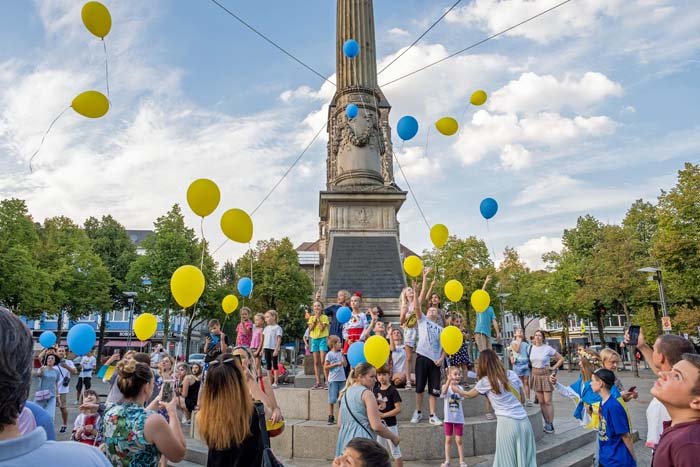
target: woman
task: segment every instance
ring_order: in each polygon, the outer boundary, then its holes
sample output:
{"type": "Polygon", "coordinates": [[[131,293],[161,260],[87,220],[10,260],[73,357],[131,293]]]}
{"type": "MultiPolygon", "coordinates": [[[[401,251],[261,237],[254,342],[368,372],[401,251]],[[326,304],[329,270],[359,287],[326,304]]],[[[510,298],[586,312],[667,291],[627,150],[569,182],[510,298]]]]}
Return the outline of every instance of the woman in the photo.
{"type": "Polygon", "coordinates": [[[532,368],[530,380],[530,387],[534,391],[539,402],[544,420],[544,428],[545,433],[554,433],[553,420],[553,415],[554,411],[552,403],[552,395],[553,387],[549,379],[550,374],[556,371],[564,362],[563,357],[552,347],[545,343],[545,339],[543,331],[537,330],[534,335],[533,345],[529,351],[532,368]],[[550,364],[553,356],[557,360],[553,367],[550,364]]]}
{"type": "Polygon", "coordinates": [[[35,402],[45,410],[53,423],[55,416],[55,411],[56,407],[60,407],[60,399],[58,399],[58,387],[60,376],[60,372],[57,366],[60,361],[59,357],[55,354],[49,353],[44,358],[43,365],[38,371],[38,375],[40,382],[35,395],[35,402]]]}
{"type": "Polygon", "coordinates": [[[232,354],[236,357],[240,358],[241,364],[246,377],[246,382],[250,391],[252,399],[262,402],[269,417],[275,424],[283,419],[281,411],[279,407],[273,390],[264,386],[262,376],[258,377],[256,370],[256,365],[251,349],[244,347],[234,347],[232,354]]]}
{"type": "Polygon", "coordinates": [[[176,372],[177,384],[178,404],[183,413],[181,422],[185,424],[190,424],[191,420],[191,414],[195,409],[197,402],[198,395],[201,382],[201,367],[196,363],[193,364],[191,369],[186,363],[179,363],[176,372]]]}
{"type": "Polygon", "coordinates": [[[452,391],[470,399],[484,394],[489,400],[494,409],[497,418],[496,449],[493,463],[493,467],[536,467],[536,445],[533,431],[525,410],[521,402],[523,398],[521,382],[516,374],[512,371],[506,371],[499,359],[498,355],[492,349],[484,349],[480,354],[477,361],[477,383],[474,388],[469,391],[464,391],[454,384],[451,387],[452,391]]]}
{"type": "Polygon", "coordinates": [[[625,391],[622,383],[617,374],[618,365],[621,361],[620,355],[614,350],[610,348],[605,348],[600,351],[600,356],[603,368],[612,371],[615,375],[615,386],[626,403],[630,400],[638,398],[638,393],[635,391],[625,391]]]}
{"type": "Polygon", "coordinates": [[[531,372],[529,366],[529,352],[531,345],[524,340],[523,330],[520,328],[516,328],[514,334],[514,339],[511,343],[511,362],[513,365],[513,369],[520,379],[523,385],[524,393],[527,407],[531,407],[533,405],[530,399],[530,393],[529,380],[531,372]]]}
{"type": "Polygon", "coordinates": [[[331,467],[391,467],[391,463],[388,451],[376,441],[364,438],[353,438],[347,445],[343,453],[335,458],[331,467]]]}
{"type": "Polygon", "coordinates": [[[177,415],[177,402],[175,398],[166,403],[160,401],[160,396],[145,409],[144,405],[151,395],[154,387],[153,373],[147,364],[130,359],[124,359],[117,364],[118,379],[117,384],[124,398],[123,403],[113,405],[107,409],[102,420],[102,430],[107,457],[114,466],[127,467],[138,465],[140,467],[157,467],[161,456],[172,462],[179,462],[184,458],[186,451],[185,439],[177,415]],[[163,416],[152,410],[159,406],[169,413],[169,423],[163,416]]]}
{"type": "Polygon", "coordinates": [[[407,375],[406,388],[410,390],[412,382],[415,380],[413,357],[417,338],[417,321],[414,310],[414,306],[415,290],[411,287],[405,287],[400,294],[400,324],[403,328],[404,346],[406,357],[406,371],[407,375]]]}
{"type": "Polygon", "coordinates": [[[231,355],[222,355],[210,363],[202,393],[197,421],[200,434],[208,447],[207,467],[244,467],[261,465],[264,446],[257,413],[246,379],[245,371],[239,360],[231,355]]]}
{"type": "Polygon", "coordinates": [[[395,445],[399,445],[400,439],[382,422],[376,400],[372,390],[376,382],[376,370],[371,364],[364,362],[358,364],[351,372],[346,386],[341,397],[338,421],[340,429],[336,447],[336,456],[341,456],[351,439],[359,437],[374,440],[377,435],[390,440],[395,445]]]}

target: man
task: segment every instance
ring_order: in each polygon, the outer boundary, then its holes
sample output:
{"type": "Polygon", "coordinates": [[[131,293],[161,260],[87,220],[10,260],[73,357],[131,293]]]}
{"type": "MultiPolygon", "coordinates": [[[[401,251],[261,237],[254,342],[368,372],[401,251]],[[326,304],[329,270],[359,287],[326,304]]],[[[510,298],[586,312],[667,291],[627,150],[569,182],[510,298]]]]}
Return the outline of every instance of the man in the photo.
{"type": "Polygon", "coordinates": [[[698,465],[700,458],[700,355],[687,353],[682,355],[682,359],[673,366],[671,371],[659,371],[659,378],[651,389],[651,393],[665,406],[672,420],[664,422],[664,429],[654,453],[653,464],[658,467],[689,467],[698,465]]]}
{"type": "MultiPolygon", "coordinates": [[[[485,311],[476,313],[476,324],[474,334],[474,336],[479,352],[483,351],[485,349],[492,349],[491,336],[491,328],[492,324],[496,332],[496,338],[500,341],[501,337],[499,325],[493,308],[490,305],[485,311]]],[[[486,290],[487,285],[491,278],[491,275],[487,276],[481,290],[486,290]]]]}
{"type": "Polygon", "coordinates": [[[70,381],[71,375],[77,374],[77,370],[74,364],[70,359],[66,359],[66,350],[64,346],[58,347],[56,353],[60,358],[60,362],[58,369],[61,376],[58,382],[58,390],[60,402],[60,409],[62,420],[62,424],[60,429],[60,433],[65,433],[67,428],[68,418],[68,412],[67,395],[70,390],[70,381]]]}
{"type": "MultiPolygon", "coordinates": [[[[671,371],[672,367],[682,359],[682,355],[686,353],[695,353],[694,347],[691,342],[678,335],[664,334],[657,337],[652,349],[646,343],[641,327],[637,343],[637,348],[643,355],[653,372],[658,376],[661,371],[667,372],[671,371]]],[[[648,428],[646,446],[650,448],[655,449],[663,430],[663,423],[672,419],[660,400],[653,398],[646,411],[648,428]]],[[[624,343],[629,344],[629,335],[626,331],[624,343]]]]}
{"type": "Polygon", "coordinates": [[[342,344],[343,340],[342,330],[343,324],[339,323],[336,316],[337,311],[342,307],[349,305],[350,293],[346,290],[339,290],[337,293],[337,303],[328,307],[324,310],[324,314],[329,317],[330,321],[329,335],[335,335],[339,337],[342,344]]]}
{"type": "Polygon", "coordinates": [[[111,467],[110,463],[96,448],[81,443],[48,441],[44,429],[39,427],[24,436],[19,432],[18,419],[25,401],[29,395],[31,380],[33,341],[29,329],[13,314],[7,309],[0,307],[0,383],[0,467],[23,467],[49,465],[53,467],[111,467]]]}
{"type": "Polygon", "coordinates": [[[150,357],[150,363],[151,367],[157,370],[159,366],[160,361],[164,358],[164,353],[162,344],[158,343],[155,348],[150,357]]]}

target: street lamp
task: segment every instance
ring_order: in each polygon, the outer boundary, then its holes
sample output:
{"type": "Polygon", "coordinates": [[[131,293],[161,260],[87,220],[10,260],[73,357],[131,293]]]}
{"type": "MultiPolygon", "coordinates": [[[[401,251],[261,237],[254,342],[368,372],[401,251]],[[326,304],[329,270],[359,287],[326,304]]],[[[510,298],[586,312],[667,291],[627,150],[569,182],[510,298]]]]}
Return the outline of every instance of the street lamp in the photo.
{"type": "Polygon", "coordinates": [[[501,342],[503,351],[504,367],[508,370],[508,362],[509,360],[507,355],[505,333],[505,320],[504,307],[505,299],[513,294],[510,293],[498,293],[497,296],[499,299],[500,304],[501,320],[501,342]]]}
{"type": "Polygon", "coordinates": [[[135,297],[137,296],[137,292],[131,291],[127,291],[122,294],[127,297],[127,301],[130,305],[129,316],[129,320],[127,338],[127,348],[130,349],[131,347],[131,335],[133,327],[133,319],[134,305],[135,297]]]}
{"type": "MultiPolygon", "coordinates": [[[[645,267],[637,270],[641,272],[654,274],[648,278],[650,281],[653,280],[658,282],[659,288],[660,299],[662,307],[662,316],[667,317],[668,315],[665,294],[663,285],[662,272],[660,268],[654,267],[645,267]]],[[[671,332],[668,330],[664,330],[665,335],[671,332]]]]}

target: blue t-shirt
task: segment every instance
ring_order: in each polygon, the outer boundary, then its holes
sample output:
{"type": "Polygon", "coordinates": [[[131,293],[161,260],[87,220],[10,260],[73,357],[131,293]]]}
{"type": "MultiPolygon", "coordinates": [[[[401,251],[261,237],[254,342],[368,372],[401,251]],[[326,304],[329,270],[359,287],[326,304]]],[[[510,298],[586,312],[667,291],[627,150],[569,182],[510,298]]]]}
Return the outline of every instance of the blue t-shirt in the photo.
{"type": "MultiPolygon", "coordinates": [[[[343,365],[334,367],[329,370],[328,382],[342,382],[346,380],[346,378],[343,365]]],[[[325,361],[331,364],[342,363],[342,351],[329,351],[326,355],[325,361]]]]}
{"type": "Polygon", "coordinates": [[[7,467],[46,466],[59,466],[112,467],[109,461],[97,448],[81,443],[69,441],[62,442],[48,441],[44,430],[40,426],[33,431],[21,437],[8,440],[0,441],[0,466],[7,467]]]}
{"type": "Polygon", "coordinates": [[[491,338],[491,333],[492,321],[496,319],[494,310],[490,305],[486,310],[480,313],[476,313],[476,323],[475,332],[483,334],[491,338]]]}
{"type": "Polygon", "coordinates": [[[631,432],[628,416],[625,410],[617,399],[612,396],[601,406],[598,434],[599,442],[599,464],[608,467],[636,467],[636,462],[624,443],[621,436],[631,432]]]}
{"type": "Polygon", "coordinates": [[[49,441],[54,441],[56,438],[53,420],[52,420],[47,411],[40,406],[31,401],[25,401],[25,407],[29,408],[34,416],[37,426],[45,429],[46,436],[49,441]]]}

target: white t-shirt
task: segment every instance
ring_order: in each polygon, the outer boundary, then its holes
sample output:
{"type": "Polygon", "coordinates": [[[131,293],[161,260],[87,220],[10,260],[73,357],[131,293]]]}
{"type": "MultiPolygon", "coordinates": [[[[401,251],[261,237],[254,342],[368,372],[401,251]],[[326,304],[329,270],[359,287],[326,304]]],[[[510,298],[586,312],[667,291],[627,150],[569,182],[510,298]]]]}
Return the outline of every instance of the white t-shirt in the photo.
{"type": "Polygon", "coordinates": [[[83,356],[80,363],[82,367],[82,371],[80,372],[79,377],[84,378],[91,378],[93,369],[96,365],[96,359],[93,355],[92,357],[83,356]]]}
{"type": "MultiPolygon", "coordinates": [[[[342,365],[331,368],[328,373],[328,382],[342,382],[346,381],[346,378],[343,367],[342,365]]],[[[343,356],[341,351],[337,351],[331,350],[326,354],[325,361],[331,364],[342,363],[343,356]]]]}
{"type": "MultiPolygon", "coordinates": [[[[479,393],[487,396],[494,409],[496,415],[520,420],[526,418],[527,414],[522,404],[508,388],[501,388],[501,394],[497,394],[491,390],[491,386],[488,378],[483,376],[476,384],[475,388],[479,393]]],[[[518,394],[522,383],[514,371],[508,370],[507,377],[511,385],[518,394]]]]}
{"type": "Polygon", "coordinates": [[[391,352],[392,366],[392,375],[397,374],[404,374],[406,371],[406,355],[404,347],[398,347],[393,351],[391,352]]]}
{"type": "Polygon", "coordinates": [[[264,342],[263,349],[275,349],[277,345],[277,337],[280,337],[284,334],[282,329],[279,325],[275,324],[266,326],[263,331],[264,338],[264,342]]]}
{"type": "Polygon", "coordinates": [[[556,354],[556,350],[552,347],[546,344],[539,345],[541,346],[532,345],[530,352],[530,359],[533,368],[548,368],[550,364],[551,357],[556,354]]]}
{"type": "Polygon", "coordinates": [[[59,394],[67,394],[70,390],[70,384],[63,386],[63,378],[66,377],[70,378],[72,374],[69,369],[63,367],[64,362],[66,366],[74,370],[75,370],[75,366],[73,362],[69,359],[63,359],[57,367],[60,373],[60,378],[58,382],[58,390],[59,394]]]}
{"type": "Polygon", "coordinates": [[[418,341],[416,350],[417,354],[421,355],[435,361],[440,358],[441,352],[440,335],[443,329],[438,323],[428,320],[426,316],[422,315],[421,319],[418,320],[418,341]]]}
{"type": "Polygon", "coordinates": [[[646,411],[648,430],[646,443],[647,447],[654,448],[658,443],[663,430],[663,422],[672,420],[667,410],[663,404],[655,398],[652,398],[646,411]]]}
{"type": "MultiPolygon", "coordinates": [[[[449,423],[464,424],[464,416],[462,402],[464,398],[457,393],[453,392],[449,385],[446,393],[441,395],[444,400],[444,422],[449,423]]],[[[461,389],[464,389],[460,386],[457,386],[461,389]]]]}

